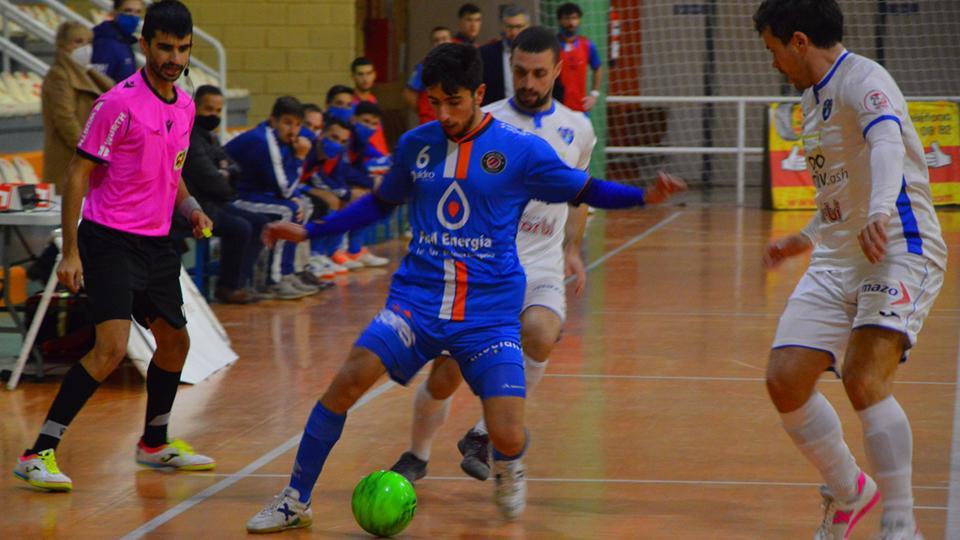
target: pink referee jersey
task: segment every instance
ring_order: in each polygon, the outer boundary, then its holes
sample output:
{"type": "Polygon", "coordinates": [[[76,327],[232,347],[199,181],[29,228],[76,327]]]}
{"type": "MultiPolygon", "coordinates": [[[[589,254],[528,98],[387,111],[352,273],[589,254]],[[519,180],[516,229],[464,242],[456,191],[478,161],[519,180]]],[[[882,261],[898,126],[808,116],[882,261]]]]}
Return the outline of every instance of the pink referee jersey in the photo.
{"type": "Polygon", "coordinates": [[[83,218],[107,227],[142,236],[164,236],[169,233],[175,201],[195,116],[194,103],[188,94],[176,87],[176,96],[172,102],[165,101],[149,84],[144,73],[140,71],[121,82],[97,100],[89,116],[77,148],[78,154],[97,163],[90,177],[89,188],[83,210],[83,218]]]}

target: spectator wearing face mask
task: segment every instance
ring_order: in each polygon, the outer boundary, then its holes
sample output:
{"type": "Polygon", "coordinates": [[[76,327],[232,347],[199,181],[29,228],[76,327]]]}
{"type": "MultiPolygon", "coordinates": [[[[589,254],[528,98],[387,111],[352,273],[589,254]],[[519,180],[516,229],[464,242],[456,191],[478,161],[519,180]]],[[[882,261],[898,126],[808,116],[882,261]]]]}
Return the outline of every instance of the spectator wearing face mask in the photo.
{"type": "Polygon", "coordinates": [[[56,53],[55,60],[43,81],[41,99],[44,129],[43,177],[45,182],[55,184],[58,194],[62,192],[67,167],[74,154],[87,117],[96,99],[113,86],[115,81],[90,68],[92,32],[77,22],[64,22],[58,29],[56,36],[56,53]]]}
{"type": "Polygon", "coordinates": [[[93,50],[91,62],[98,70],[111,78],[117,83],[136,73],[137,68],[133,45],[138,42],[135,36],[139,28],[145,9],[144,0],[114,0],[111,18],[93,28],[93,50]]]}
{"type": "MultiPolygon", "coordinates": [[[[350,201],[352,194],[351,186],[360,183],[373,183],[370,179],[351,166],[347,158],[347,152],[352,136],[352,128],[349,116],[345,119],[342,112],[332,113],[328,110],[323,122],[324,127],[305,163],[301,177],[302,189],[310,197],[314,211],[310,219],[319,219],[345,206],[350,201]]],[[[335,263],[332,258],[341,245],[343,235],[326,238],[318,238],[311,241],[311,255],[308,269],[315,277],[326,280],[331,279],[337,274],[347,273],[347,268],[335,263]]]]}
{"type": "Polygon", "coordinates": [[[310,131],[313,135],[312,141],[321,136],[323,126],[323,110],[317,105],[313,103],[306,103],[303,105],[304,117],[303,127],[310,131]]]}
{"type": "MultiPolygon", "coordinates": [[[[389,169],[391,164],[389,151],[383,135],[382,126],[383,113],[375,103],[363,102],[355,106],[351,121],[352,132],[346,156],[348,162],[355,172],[347,180],[352,195],[350,200],[355,200],[371,191],[389,169]]],[[[347,249],[335,252],[332,258],[334,262],[349,269],[384,266],[389,263],[389,259],[375,255],[364,246],[364,241],[370,228],[359,231],[353,231],[347,234],[347,249]]]]}
{"type": "Polygon", "coordinates": [[[183,170],[183,177],[188,189],[214,223],[213,235],[221,238],[220,273],[214,297],[223,303],[244,304],[256,301],[259,297],[252,289],[251,280],[254,266],[263,247],[260,237],[261,229],[270,219],[265,215],[241,209],[232,203],[237,199],[232,182],[239,173],[239,168],[226,153],[220,143],[216,133],[221,121],[224,101],[221,89],[208,85],[203,85],[197,89],[195,96],[196,116],[190,139],[190,144],[183,170]]]}

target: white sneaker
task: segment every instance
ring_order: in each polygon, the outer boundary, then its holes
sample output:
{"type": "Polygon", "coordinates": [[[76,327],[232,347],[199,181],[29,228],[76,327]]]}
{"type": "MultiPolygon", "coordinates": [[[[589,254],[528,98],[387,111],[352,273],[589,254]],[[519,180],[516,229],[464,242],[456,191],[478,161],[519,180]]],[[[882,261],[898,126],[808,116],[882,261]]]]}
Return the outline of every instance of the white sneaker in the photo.
{"type": "Polygon", "coordinates": [[[885,517],[881,519],[881,530],[879,535],[875,537],[878,540],[925,540],[914,520],[910,519],[889,519],[885,517]]]}
{"type": "Polygon", "coordinates": [[[379,267],[386,266],[391,261],[387,258],[378,256],[364,248],[352,259],[366,267],[379,267]]]}
{"type": "Polygon", "coordinates": [[[60,471],[57,465],[54,449],[48,449],[28,456],[21,456],[13,472],[16,477],[37,488],[49,491],[72,491],[72,480],[60,471]]]}
{"type": "Polygon", "coordinates": [[[493,464],[494,486],[494,499],[499,511],[504,518],[510,521],[516,520],[524,511],[526,504],[526,494],[527,490],[525,472],[525,468],[521,458],[510,461],[504,461],[494,460],[493,464]]]}
{"type": "Polygon", "coordinates": [[[880,497],[876,484],[871,478],[862,471],[858,474],[855,498],[849,501],[837,501],[826,486],[820,486],[820,491],[823,498],[824,517],[822,523],[815,533],[814,540],[843,540],[849,537],[854,527],[863,516],[879,501],[880,497]]]}
{"type": "Polygon", "coordinates": [[[138,442],[136,450],[136,462],[141,465],[156,468],[172,468],[187,471],[199,471],[210,470],[215,467],[215,459],[196,453],[190,445],[179,439],[174,439],[167,444],[157,449],[149,449],[143,445],[142,440],[138,442]]]}
{"type": "Polygon", "coordinates": [[[331,257],[323,255],[316,255],[316,260],[319,261],[327,267],[328,267],[329,271],[337,275],[342,275],[348,273],[348,269],[341,265],[336,263],[331,257]]]}
{"type": "Polygon", "coordinates": [[[332,257],[332,261],[337,265],[346,271],[359,269],[363,267],[361,263],[355,260],[345,251],[341,250],[336,252],[332,257]]]}
{"type": "Polygon", "coordinates": [[[334,263],[327,256],[321,255],[312,255],[305,269],[310,272],[319,279],[330,280],[334,278],[336,273],[334,269],[334,263]]]}
{"type": "Polygon", "coordinates": [[[268,504],[249,520],[246,525],[247,531],[251,533],[266,533],[277,532],[289,529],[308,527],[312,524],[312,513],[309,503],[300,503],[299,498],[299,492],[295,489],[288,486],[268,504]]]}

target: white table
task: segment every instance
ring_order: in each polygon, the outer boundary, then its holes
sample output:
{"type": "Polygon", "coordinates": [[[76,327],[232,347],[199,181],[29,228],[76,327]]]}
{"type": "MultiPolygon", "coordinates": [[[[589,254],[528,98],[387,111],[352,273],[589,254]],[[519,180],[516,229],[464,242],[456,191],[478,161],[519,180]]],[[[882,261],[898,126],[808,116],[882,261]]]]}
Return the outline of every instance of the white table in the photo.
{"type": "MultiPolygon", "coordinates": [[[[42,359],[38,351],[34,350],[34,343],[57,282],[56,271],[52,272],[45,287],[36,313],[29,329],[25,328],[10,299],[10,268],[9,251],[12,234],[16,233],[21,242],[26,243],[18,230],[22,227],[34,227],[59,228],[61,221],[60,210],[34,210],[30,211],[6,212],[0,214],[0,228],[4,232],[0,244],[0,258],[3,268],[3,293],[4,307],[10,315],[14,323],[13,327],[0,327],[0,332],[21,334],[24,340],[7,386],[11,390],[17,386],[28,357],[32,354],[37,363],[38,370],[42,374],[42,359]]],[[[61,244],[58,233],[54,238],[59,250],[61,244]]],[[[59,253],[54,268],[59,264],[60,257],[59,253]]]]}

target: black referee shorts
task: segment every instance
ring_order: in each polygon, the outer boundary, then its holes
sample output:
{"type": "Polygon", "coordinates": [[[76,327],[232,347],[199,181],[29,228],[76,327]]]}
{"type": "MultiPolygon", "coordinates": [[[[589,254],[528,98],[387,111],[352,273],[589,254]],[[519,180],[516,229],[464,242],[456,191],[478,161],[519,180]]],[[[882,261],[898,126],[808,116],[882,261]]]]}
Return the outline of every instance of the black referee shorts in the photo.
{"type": "Polygon", "coordinates": [[[182,308],[183,300],[179,281],[181,261],[169,237],[148,237],[120,231],[83,219],[78,228],[78,246],[82,264],[84,288],[89,297],[95,324],[111,320],[128,320],[132,317],[145,328],[161,317],[174,329],[185,328],[186,322],[182,308]]]}

